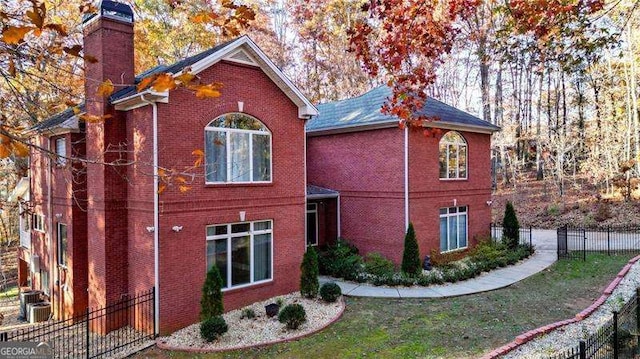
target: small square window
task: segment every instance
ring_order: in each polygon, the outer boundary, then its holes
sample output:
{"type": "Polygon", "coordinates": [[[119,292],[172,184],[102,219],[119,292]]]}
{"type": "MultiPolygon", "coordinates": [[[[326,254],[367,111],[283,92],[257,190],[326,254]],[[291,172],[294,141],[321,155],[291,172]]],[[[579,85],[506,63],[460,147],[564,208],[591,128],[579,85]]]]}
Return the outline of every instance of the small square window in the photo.
{"type": "Polygon", "coordinates": [[[271,229],[271,221],[266,221],[262,222],[255,222],[254,225],[254,229],[255,231],[266,230],[271,229]]]}

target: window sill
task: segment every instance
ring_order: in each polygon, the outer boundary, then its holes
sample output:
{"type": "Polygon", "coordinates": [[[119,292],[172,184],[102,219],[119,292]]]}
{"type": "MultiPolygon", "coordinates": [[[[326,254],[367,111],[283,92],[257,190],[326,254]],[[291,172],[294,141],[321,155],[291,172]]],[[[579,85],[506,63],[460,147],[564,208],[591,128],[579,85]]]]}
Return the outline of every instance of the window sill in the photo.
{"type": "Polygon", "coordinates": [[[225,182],[223,183],[205,183],[205,188],[211,188],[232,187],[270,187],[274,185],[274,183],[272,182],[225,182]]]}
{"type": "Polygon", "coordinates": [[[459,252],[462,252],[468,249],[468,246],[464,246],[466,247],[455,248],[457,249],[452,249],[447,251],[443,251],[441,250],[440,254],[447,254],[459,252]]]}
{"type": "Polygon", "coordinates": [[[468,181],[468,178],[439,178],[440,181],[446,181],[444,182],[453,181],[451,182],[460,181],[468,181]]]}
{"type": "Polygon", "coordinates": [[[249,288],[253,289],[264,286],[269,285],[273,283],[273,279],[269,279],[267,280],[260,281],[258,282],[250,283],[222,289],[223,294],[224,293],[232,293],[236,291],[236,290],[249,289],[249,288]]]}

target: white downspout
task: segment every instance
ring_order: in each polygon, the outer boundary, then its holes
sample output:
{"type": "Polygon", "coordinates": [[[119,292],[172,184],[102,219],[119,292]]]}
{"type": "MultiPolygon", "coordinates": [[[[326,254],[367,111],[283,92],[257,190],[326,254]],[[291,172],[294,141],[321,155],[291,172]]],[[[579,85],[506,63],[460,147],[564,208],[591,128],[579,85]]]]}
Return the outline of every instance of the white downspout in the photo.
{"type": "Polygon", "coordinates": [[[337,237],[340,238],[341,236],[341,225],[340,206],[340,194],[338,194],[337,201],[337,211],[336,216],[337,214],[337,237]]]}
{"type": "Polygon", "coordinates": [[[154,212],[153,225],[154,229],[153,233],[154,239],[154,284],[155,288],[154,299],[154,319],[155,325],[154,330],[154,334],[159,335],[159,269],[159,205],[158,182],[158,140],[157,103],[146,100],[142,94],[141,100],[152,106],[153,128],[153,145],[153,192],[154,212]]]}
{"type": "Polygon", "coordinates": [[[404,193],[404,197],[405,226],[405,231],[409,226],[409,133],[408,127],[405,127],[404,132],[404,193]]]}
{"type": "MultiPolygon", "coordinates": [[[[47,276],[48,278],[48,288],[46,289],[51,299],[55,293],[51,289],[53,284],[58,278],[58,272],[54,271],[55,267],[55,253],[53,253],[52,239],[54,231],[53,222],[52,193],[52,180],[53,160],[51,155],[49,155],[47,162],[47,195],[48,227],[45,233],[48,234],[47,242],[47,246],[49,254],[49,263],[47,276]],[[55,278],[52,278],[54,273],[56,274],[55,278]]],[[[47,150],[49,154],[52,153],[51,141],[51,137],[46,137],[47,141],[47,150]]],[[[42,283],[42,278],[40,278],[40,282],[42,283]]],[[[58,306],[60,305],[58,299],[58,306]]]]}

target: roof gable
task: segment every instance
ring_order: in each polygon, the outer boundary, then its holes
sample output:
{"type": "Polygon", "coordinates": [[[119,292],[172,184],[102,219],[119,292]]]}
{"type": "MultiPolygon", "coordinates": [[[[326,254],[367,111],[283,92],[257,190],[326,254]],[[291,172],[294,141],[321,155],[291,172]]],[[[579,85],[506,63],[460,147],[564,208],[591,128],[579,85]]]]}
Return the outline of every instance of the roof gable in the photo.
{"type": "MultiPolygon", "coordinates": [[[[358,131],[376,128],[397,126],[400,118],[382,113],[381,109],[383,105],[391,95],[391,89],[386,86],[380,86],[360,96],[343,100],[316,105],[321,114],[306,123],[306,131],[311,134],[319,134],[344,131],[358,131]]],[[[427,127],[446,128],[486,133],[497,132],[500,128],[466,112],[429,97],[424,106],[417,114],[440,119],[428,123],[427,127]]]]}
{"type": "MultiPolygon", "coordinates": [[[[318,114],[318,110],[275,65],[247,35],[219,45],[194,56],[190,57],[165,68],[150,71],[145,74],[147,76],[162,72],[178,75],[189,67],[191,73],[198,74],[222,60],[231,61],[260,67],[265,73],[287,96],[298,108],[299,118],[307,119],[318,114]]],[[[117,110],[127,110],[149,104],[139,95],[152,94],[156,97],[155,101],[168,101],[169,93],[154,93],[148,89],[139,93],[135,86],[129,86],[113,94],[110,98],[111,103],[115,105],[117,110]]]]}

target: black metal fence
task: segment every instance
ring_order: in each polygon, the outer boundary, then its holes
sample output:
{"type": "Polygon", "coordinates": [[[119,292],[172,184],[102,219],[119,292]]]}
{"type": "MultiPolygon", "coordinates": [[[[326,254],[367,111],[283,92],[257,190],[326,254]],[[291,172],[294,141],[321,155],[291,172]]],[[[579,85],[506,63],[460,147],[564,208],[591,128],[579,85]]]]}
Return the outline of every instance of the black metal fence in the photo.
{"type": "MultiPolygon", "coordinates": [[[[532,246],[532,227],[519,227],[519,243],[524,245],[524,244],[532,246]]],[[[503,236],[504,228],[499,224],[491,223],[490,228],[490,232],[491,238],[495,241],[503,241],[503,236]]]]}
{"type": "Polygon", "coordinates": [[[613,254],[632,253],[640,253],[640,226],[623,226],[600,228],[590,228],[565,226],[557,229],[558,253],[558,259],[581,259],[586,260],[586,253],[606,253],[609,255],[613,254]]]}
{"type": "Polygon", "coordinates": [[[549,359],[608,359],[631,358],[637,357],[638,345],[638,335],[640,335],[640,306],[638,306],[638,297],[640,294],[640,287],[634,296],[618,311],[612,312],[612,318],[609,320],[593,334],[583,340],[579,341],[578,346],[571,348],[560,354],[546,358],[549,359]]]}
{"type": "Polygon", "coordinates": [[[155,322],[154,307],[155,291],[153,288],[134,297],[125,296],[121,300],[98,309],[87,309],[85,314],[64,320],[46,322],[25,328],[0,333],[0,341],[46,342],[53,350],[54,358],[97,358],[129,355],[134,350],[152,342],[155,337],[155,322]]]}

